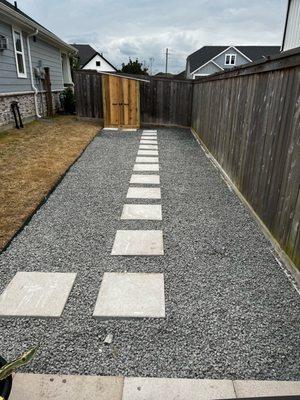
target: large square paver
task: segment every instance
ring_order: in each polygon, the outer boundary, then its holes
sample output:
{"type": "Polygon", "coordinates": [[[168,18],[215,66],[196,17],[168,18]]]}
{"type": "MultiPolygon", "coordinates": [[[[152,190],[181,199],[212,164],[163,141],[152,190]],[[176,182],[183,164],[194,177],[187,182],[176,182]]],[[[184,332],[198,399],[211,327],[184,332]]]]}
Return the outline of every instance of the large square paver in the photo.
{"type": "Polygon", "coordinates": [[[129,187],[127,194],[127,198],[131,198],[150,199],[160,199],[161,197],[161,189],[158,187],[129,187]]]}
{"type": "Polygon", "coordinates": [[[12,280],[2,294],[0,298],[0,316],[13,316],[36,317],[59,317],[62,313],[75,280],[76,273],[58,273],[36,272],[17,272],[12,280]]]}
{"type": "Polygon", "coordinates": [[[17,373],[14,377],[12,391],[10,397],[11,400],[81,400],[122,400],[123,383],[124,377],[102,376],[72,375],[62,375],[22,373],[17,373]]]}
{"type": "Polygon", "coordinates": [[[158,175],[152,174],[154,175],[136,174],[131,175],[130,184],[153,184],[157,185],[160,184],[160,176],[158,175]]]}
{"type": "Polygon", "coordinates": [[[164,282],[164,276],[160,273],[104,273],[100,289],[93,316],[100,318],[161,318],[165,317],[164,282]]]}
{"type": "Polygon", "coordinates": [[[139,147],[139,149],[151,149],[158,150],[158,145],[153,145],[141,144],[139,147]]]}
{"type": "Polygon", "coordinates": [[[138,155],[154,156],[158,156],[158,151],[156,150],[138,150],[138,155]]]}
{"type": "Polygon", "coordinates": [[[163,241],[163,234],[161,230],[118,230],[116,234],[111,255],[138,256],[151,256],[162,255],[164,254],[163,241]]]}
{"type": "Polygon", "coordinates": [[[135,164],[133,170],[137,172],[138,171],[142,172],[145,171],[155,171],[155,172],[159,171],[159,164],[135,164]]]}
{"type": "Polygon", "coordinates": [[[124,379],[124,387],[122,400],[156,400],[160,399],[165,400],[195,400],[230,399],[236,398],[232,381],[228,380],[188,379],[154,378],[129,378],[124,379]]]}
{"type": "Polygon", "coordinates": [[[157,146],[157,140],[143,139],[141,139],[140,142],[142,144],[154,144],[152,145],[156,144],[157,146]]]}
{"type": "Polygon", "coordinates": [[[159,161],[158,157],[144,156],[139,156],[137,157],[136,158],[136,163],[158,163],[159,161]]]}
{"type": "Polygon", "coordinates": [[[123,207],[122,216],[121,214],[121,219],[126,220],[162,220],[162,209],[161,205],[157,204],[125,204],[123,207]]]}

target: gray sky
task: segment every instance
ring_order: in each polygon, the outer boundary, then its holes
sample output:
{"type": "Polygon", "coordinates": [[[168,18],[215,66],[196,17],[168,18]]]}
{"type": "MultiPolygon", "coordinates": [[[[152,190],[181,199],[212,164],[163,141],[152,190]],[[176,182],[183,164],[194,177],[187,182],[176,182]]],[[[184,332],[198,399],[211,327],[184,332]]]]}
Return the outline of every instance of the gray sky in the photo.
{"type": "Polygon", "coordinates": [[[282,39],[287,0],[188,0],[115,0],[18,0],[18,7],[66,41],[80,43],[89,43],[118,68],[122,62],[127,62],[129,57],[136,58],[149,63],[150,56],[154,58],[153,72],[164,71],[164,55],[166,47],[170,48],[170,72],[179,72],[184,69],[187,55],[205,45],[280,45],[282,39]]]}

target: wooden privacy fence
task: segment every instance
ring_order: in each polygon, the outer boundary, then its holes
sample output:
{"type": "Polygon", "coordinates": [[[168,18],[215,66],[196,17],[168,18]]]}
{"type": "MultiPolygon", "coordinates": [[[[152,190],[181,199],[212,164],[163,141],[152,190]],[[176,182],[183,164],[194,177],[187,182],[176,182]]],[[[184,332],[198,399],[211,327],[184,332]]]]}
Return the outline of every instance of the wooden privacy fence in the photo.
{"type": "MultiPolygon", "coordinates": [[[[262,62],[258,62],[232,71],[193,81],[151,77],[149,82],[140,81],[140,109],[141,125],[172,125],[192,127],[232,180],[276,240],[296,266],[300,267],[300,195],[299,191],[300,177],[300,52],[298,48],[262,62]]],[[[78,116],[103,119],[103,110],[101,74],[91,71],[80,71],[75,73],[75,88],[78,116]]]]}
{"type": "Polygon", "coordinates": [[[90,70],[86,71],[82,70],[83,71],[75,71],[73,76],[74,82],[75,91],[76,107],[76,112],[79,117],[92,118],[103,120],[104,116],[103,110],[102,83],[101,76],[98,72],[90,70]]]}
{"type": "MultiPolygon", "coordinates": [[[[142,80],[139,82],[140,90],[140,121],[141,125],[145,125],[149,124],[156,125],[170,125],[190,127],[191,121],[192,92],[193,86],[191,81],[150,77],[148,83],[142,80]]],[[[104,117],[102,91],[102,75],[91,70],[74,71],[74,77],[76,104],[76,113],[80,117],[103,119],[104,117]]]]}
{"type": "Polygon", "coordinates": [[[298,267],[300,267],[300,195],[299,191],[300,175],[300,50],[276,57],[271,60],[224,74],[220,74],[195,82],[194,89],[192,120],[192,127],[247,200],[280,245],[298,267]]]}
{"type": "Polygon", "coordinates": [[[140,90],[141,114],[141,120],[144,125],[148,124],[153,125],[162,125],[191,127],[191,111],[193,91],[193,83],[192,81],[150,77],[150,83],[141,82],[140,90]]]}

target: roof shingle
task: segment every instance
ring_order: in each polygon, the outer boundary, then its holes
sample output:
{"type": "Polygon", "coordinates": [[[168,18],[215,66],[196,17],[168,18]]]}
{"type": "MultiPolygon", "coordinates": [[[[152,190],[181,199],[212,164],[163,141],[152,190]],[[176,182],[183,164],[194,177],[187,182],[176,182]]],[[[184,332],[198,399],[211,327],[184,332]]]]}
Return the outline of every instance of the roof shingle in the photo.
{"type": "MultiPolygon", "coordinates": [[[[189,60],[190,66],[190,72],[194,71],[231,46],[205,46],[186,57],[188,62],[189,60]]],[[[280,49],[280,46],[233,46],[253,61],[255,61],[269,55],[279,53],[280,49]]]]}

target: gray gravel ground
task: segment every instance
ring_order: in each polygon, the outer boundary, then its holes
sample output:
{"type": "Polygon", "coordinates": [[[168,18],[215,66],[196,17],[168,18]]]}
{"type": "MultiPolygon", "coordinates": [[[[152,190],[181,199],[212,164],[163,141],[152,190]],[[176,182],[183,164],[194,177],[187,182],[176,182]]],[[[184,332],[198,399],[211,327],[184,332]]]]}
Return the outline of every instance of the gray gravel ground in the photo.
{"type": "Polygon", "coordinates": [[[300,338],[300,297],[274,259],[270,245],[249,213],[234,194],[230,192],[189,131],[181,129],[159,129],[158,133],[163,213],[163,221],[121,221],[120,217],[139,144],[140,132],[127,133],[106,132],[95,139],[29,224],[1,257],[0,266],[1,275],[0,290],[4,289],[18,270],[37,271],[77,272],[77,278],[62,317],[57,319],[0,318],[0,348],[3,355],[10,357],[35,344],[40,343],[40,350],[35,360],[26,368],[27,372],[144,376],[209,378],[300,380],[300,338]],[[118,320],[99,321],[91,318],[104,272],[126,271],[131,272],[161,272],[165,273],[166,319],[118,320]],[[165,255],[160,257],[118,257],[110,255],[116,229],[162,229],[164,233],[165,255]],[[114,333],[114,340],[110,346],[102,343],[108,333],[114,333]]]}

